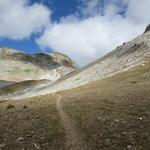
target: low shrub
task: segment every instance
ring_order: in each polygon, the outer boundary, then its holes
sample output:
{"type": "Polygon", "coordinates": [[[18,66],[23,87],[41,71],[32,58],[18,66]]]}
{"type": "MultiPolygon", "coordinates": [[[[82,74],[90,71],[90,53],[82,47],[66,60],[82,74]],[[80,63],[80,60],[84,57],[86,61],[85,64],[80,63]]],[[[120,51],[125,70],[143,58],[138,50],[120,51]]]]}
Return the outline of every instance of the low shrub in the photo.
{"type": "Polygon", "coordinates": [[[15,106],[11,104],[10,103],[7,107],[7,109],[11,109],[16,107],[15,106]]]}
{"type": "Polygon", "coordinates": [[[23,107],[23,109],[27,109],[28,108],[25,104],[23,107]]]}
{"type": "Polygon", "coordinates": [[[135,80],[130,82],[133,84],[135,84],[139,82],[135,80]]]}

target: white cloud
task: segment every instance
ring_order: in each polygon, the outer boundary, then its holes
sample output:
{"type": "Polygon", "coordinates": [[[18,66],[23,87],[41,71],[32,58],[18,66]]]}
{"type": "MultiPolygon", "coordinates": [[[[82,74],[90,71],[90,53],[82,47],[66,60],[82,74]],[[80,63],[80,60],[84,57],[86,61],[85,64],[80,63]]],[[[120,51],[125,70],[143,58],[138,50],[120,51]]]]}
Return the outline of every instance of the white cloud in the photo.
{"type": "Polygon", "coordinates": [[[78,7],[81,12],[83,15],[83,16],[87,17],[88,16],[93,16],[100,13],[102,10],[102,6],[101,8],[102,2],[103,1],[95,0],[77,0],[82,3],[83,6],[80,6],[78,7]]]}
{"type": "Polygon", "coordinates": [[[40,4],[28,5],[28,1],[26,0],[0,0],[0,37],[3,38],[8,38],[17,40],[20,39],[28,38],[31,34],[39,31],[49,23],[49,20],[50,12],[47,8],[40,4]]]}
{"type": "Polygon", "coordinates": [[[81,21],[76,20],[76,22],[64,22],[57,24],[55,24],[46,30],[42,37],[36,41],[38,44],[44,47],[50,47],[54,49],[64,53],[68,55],[77,62],[80,64],[78,65],[84,65],[101,56],[108,52],[120,44],[126,41],[139,34],[139,31],[142,32],[143,28],[134,24],[130,24],[125,20],[119,17],[115,17],[117,18],[112,20],[111,21],[104,17],[96,16],[97,17],[92,17],[88,19],[81,21]]]}
{"type": "MultiPolygon", "coordinates": [[[[121,11],[119,5],[121,0],[115,0],[111,2],[113,3],[109,3],[105,7],[103,16],[98,13],[92,16],[92,11],[98,2],[97,0],[92,1],[88,0],[82,0],[88,3],[87,4],[86,8],[83,8],[83,12],[87,12],[88,9],[90,13],[88,18],[81,20],[74,15],[67,17],[59,23],[55,23],[51,26],[47,28],[47,29],[44,33],[37,41],[38,44],[43,47],[49,47],[53,49],[64,53],[68,55],[76,61],[80,65],[84,65],[102,56],[114,48],[122,43],[131,39],[140,34],[144,31],[145,26],[150,22],[150,9],[149,11],[150,1],[148,0],[143,0],[141,3],[141,0],[131,0],[133,1],[127,0],[121,1],[121,3],[128,6],[126,12],[125,17],[117,14],[121,11]]],[[[95,9],[94,11],[93,15],[95,13],[95,9]]]]}
{"type": "Polygon", "coordinates": [[[129,19],[135,21],[137,23],[150,23],[150,6],[149,8],[150,4],[150,0],[141,0],[143,1],[139,0],[125,0],[128,1],[128,9],[126,14],[129,19]]]}

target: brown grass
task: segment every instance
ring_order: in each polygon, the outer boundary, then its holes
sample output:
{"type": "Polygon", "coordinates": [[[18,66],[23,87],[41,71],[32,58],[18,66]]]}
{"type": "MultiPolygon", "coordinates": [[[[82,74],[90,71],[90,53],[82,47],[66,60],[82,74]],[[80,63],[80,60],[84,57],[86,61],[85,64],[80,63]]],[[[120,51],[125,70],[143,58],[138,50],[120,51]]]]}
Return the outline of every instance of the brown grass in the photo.
{"type": "MultiPolygon", "coordinates": [[[[84,141],[86,141],[89,150],[124,150],[132,149],[143,150],[148,150],[150,146],[150,132],[149,130],[150,118],[150,64],[149,63],[144,66],[140,66],[128,71],[103,80],[97,81],[91,84],[74,89],[57,93],[57,94],[62,95],[61,103],[62,103],[63,110],[71,119],[75,124],[76,129],[82,136],[84,141]],[[136,83],[131,83],[136,80],[136,83]]],[[[46,96],[37,97],[20,101],[11,101],[0,103],[0,144],[6,144],[4,148],[13,150],[26,149],[37,149],[38,146],[43,150],[48,150],[67,149],[66,144],[66,137],[64,127],[56,107],[56,101],[57,97],[54,93],[46,96]],[[15,106],[15,108],[8,110],[6,108],[10,103],[15,106]],[[27,109],[23,109],[24,104],[29,107],[27,109]]]]}

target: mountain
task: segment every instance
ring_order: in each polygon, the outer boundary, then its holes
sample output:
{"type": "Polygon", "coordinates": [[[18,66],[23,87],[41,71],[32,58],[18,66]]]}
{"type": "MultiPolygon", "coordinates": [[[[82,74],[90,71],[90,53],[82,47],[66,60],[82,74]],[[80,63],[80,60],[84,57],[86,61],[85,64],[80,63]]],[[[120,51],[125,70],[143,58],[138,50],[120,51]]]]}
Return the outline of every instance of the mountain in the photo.
{"type": "MultiPolygon", "coordinates": [[[[150,120],[150,61],[144,64],[146,65],[141,65],[131,68],[128,70],[104,79],[98,80],[87,85],[73,89],[51,94],[13,101],[14,100],[1,101],[0,106],[0,148],[6,150],[19,150],[23,149],[44,150],[148,150],[150,146],[150,129],[149,131],[150,120]]],[[[8,90],[15,90],[13,87],[8,90]]],[[[22,85],[16,85],[17,88],[22,85]]],[[[23,86],[26,83],[22,83],[23,86]]]]}
{"type": "MultiPolygon", "coordinates": [[[[143,65],[143,67],[148,60],[149,62],[150,54],[150,31],[145,32],[145,33],[128,42],[123,43],[122,45],[117,47],[117,48],[101,58],[79,70],[76,71],[61,78],[52,84],[47,85],[47,84],[41,88],[40,87],[35,89],[33,88],[32,92],[22,94],[22,91],[20,97],[19,94],[19,90],[17,93],[17,97],[13,95],[13,97],[20,98],[21,98],[21,96],[26,97],[30,97],[38,95],[43,95],[55,92],[69,89],[78,87],[87,84],[91,83],[94,81],[102,79],[116,74],[122,72],[126,71],[134,67],[139,65],[143,65]]],[[[8,98],[7,95],[6,98],[8,98]]]]}
{"type": "MultiPolygon", "coordinates": [[[[0,89],[0,149],[5,149],[18,150],[22,149],[61,150],[97,150],[148,150],[150,146],[150,133],[149,129],[150,121],[150,52],[150,31],[146,31],[145,33],[130,41],[121,45],[111,52],[101,58],[81,69],[70,73],[64,76],[56,81],[50,82],[46,80],[29,80],[20,82],[4,87],[0,89]]],[[[43,60],[43,55],[39,57],[43,60]]]]}
{"type": "MultiPolygon", "coordinates": [[[[150,31],[145,32],[145,33],[128,42],[123,43],[122,45],[117,47],[112,51],[106,55],[92,63],[84,67],[61,78],[55,82],[47,83],[42,83],[42,85],[39,84],[36,88],[32,86],[33,87],[28,87],[22,90],[22,88],[16,89],[17,90],[9,95],[9,96],[1,94],[1,99],[10,99],[8,98],[18,99],[27,97],[31,97],[39,95],[43,95],[60,91],[74,88],[85,85],[86,84],[92,83],[94,81],[106,78],[119,73],[122,72],[126,71],[134,67],[139,65],[143,65],[143,67],[148,60],[149,62],[150,54],[150,31]],[[28,90],[32,88],[32,91],[28,90]]],[[[20,82],[20,87],[22,86],[20,82]]]]}
{"type": "Polygon", "coordinates": [[[56,52],[49,54],[40,53],[34,54],[29,54],[23,53],[23,52],[8,48],[0,48],[0,80],[4,81],[3,82],[3,83],[9,81],[14,82],[18,82],[28,80],[39,80],[46,79],[51,81],[55,81],[60,78],[76,69],[76,65],[70,58],[65,55],[58,52],[56,52]]]}

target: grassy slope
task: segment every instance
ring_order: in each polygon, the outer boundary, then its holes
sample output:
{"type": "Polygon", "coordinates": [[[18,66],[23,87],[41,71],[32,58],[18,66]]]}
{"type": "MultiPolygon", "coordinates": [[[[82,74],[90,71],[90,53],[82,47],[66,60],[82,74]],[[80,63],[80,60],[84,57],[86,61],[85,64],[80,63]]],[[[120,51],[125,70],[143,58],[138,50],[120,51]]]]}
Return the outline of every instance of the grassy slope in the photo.
{"type": "MultiPolygon", "coordinates": [[[[148,150],[150,146],[150,132],[149,128],[150,120],[150,62],[144,66],[140,66],[128,71],[103,80],[97,81],[92,84],[88,85],[68,91],[60,92],[58,94],[62,95],[63,99],[61,99],[64,110],[70,117],[74,121],[79,132],[87,143],[90,150],[100,149],[109,150],[114,150],[112,149],[120,150],[127,149],[148,150]]],[[[42,150],[57,149],[67,149],[65,142],[65,133],[64,128],[56,108],[56,102],[57,96],[50,94],[52,95],[43,96],[21,101],[9,101],[0,104],[0,144],[5,144],[4,149],[18,150],[22,148],[29,149],[38,149],[39,146],[42,150]],[[13,104],[16,108],[7,109],[8,104],[13,104]],[[27,109],[22,109],[26,105],[27,109]]]]}

